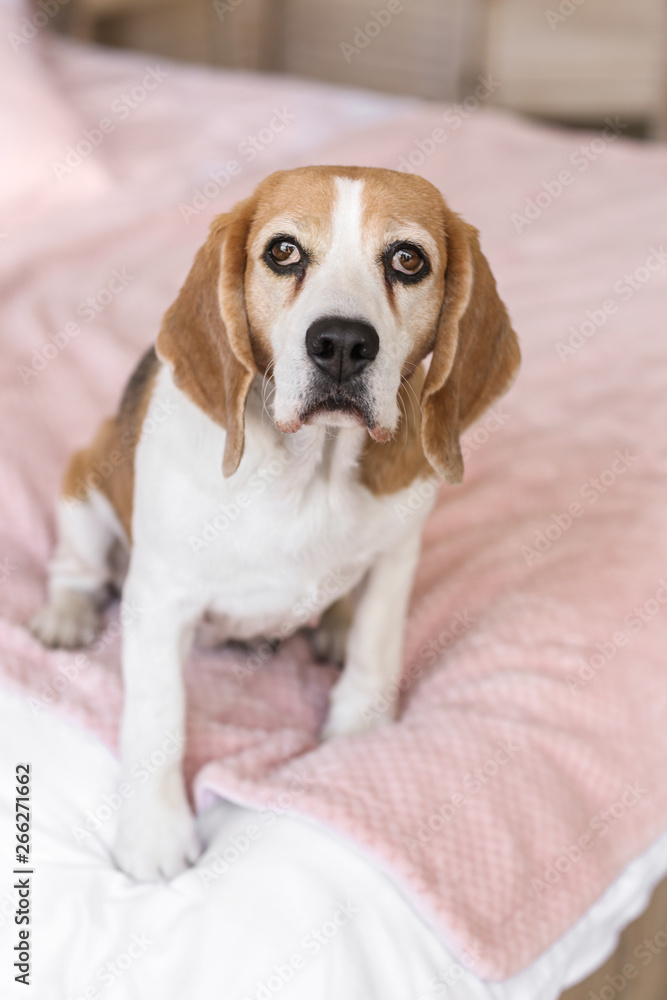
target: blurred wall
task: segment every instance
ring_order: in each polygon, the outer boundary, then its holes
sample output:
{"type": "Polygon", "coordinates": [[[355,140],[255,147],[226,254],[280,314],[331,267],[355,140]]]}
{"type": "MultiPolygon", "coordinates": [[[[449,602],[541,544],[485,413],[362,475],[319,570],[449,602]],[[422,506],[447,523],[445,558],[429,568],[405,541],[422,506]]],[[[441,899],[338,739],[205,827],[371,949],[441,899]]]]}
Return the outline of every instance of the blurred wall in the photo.
{"type": "Polygon", "coordinates": [[[484,61],[486,68],[504,82],[493,97],[496,103],[532,114],[585,123],[597,122],[608,116],[618,115],[634,124],[643,122],[658,131],[664,128],[664,114],[667,92],[666,54],[667,50],[667,4],[661,0],[500,0],[488,2],[484,61]]]}
{"type": "Polygon", "coordinates": [[[467,76],[474,72],[475,42],[482,37],[477,16],[482,4],[479,0],[70,0],[61,20],[62,30],[103,43],[141,49],[182,59],[243,68],[282,71],[333,82],[431,98],[456,99],[467,76]]]}
{"type": "Polygon", "coordinates": [[[283,66],[288,71],[338,82],[418,95],[429,98],[455,98],[460,95],[466,75],[473,71],[477,5],[473,0],[397,0],[393,3],[352,0],[291,0],[285,7],[283,66]]]}
{"type": "Polygon", "coordinates": [[[62,9],[61,28],[81,37],[188,60],[233,67],[284,72],[345,84],[445,100],[456,100],[473,91],[478,74],[491,74],[501,85],[494,88],[493,102],[522,112],[559,121],[595,125],[609,115],[620,115],[635,127],[636,134],[667,135],[667,0],[71,0],[62,9]]]}

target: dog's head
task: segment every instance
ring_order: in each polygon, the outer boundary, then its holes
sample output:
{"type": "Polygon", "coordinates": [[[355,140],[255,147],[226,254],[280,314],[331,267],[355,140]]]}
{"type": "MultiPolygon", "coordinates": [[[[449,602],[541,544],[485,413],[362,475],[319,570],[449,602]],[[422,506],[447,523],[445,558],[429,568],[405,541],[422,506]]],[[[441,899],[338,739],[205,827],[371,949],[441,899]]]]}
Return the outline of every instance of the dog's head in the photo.
{"type": "Polygon", "coordinates": [[[400,424],[399,388],[425,357],[433,354],[421,395],[421,443],[429,464],[448,482],[460,482],[464,470],[458,436],[509,386],[519,364],[519,347],[486,260],[480,251],[477,231],[449,210],[437,189],[420,177],[374,168],[310,167],[273,174],[261,183],[253,195],[216,220],[173,307],[167,313],[158,340],[158,354],[171,365],[177,385],[227,430],[223,474],[233,474],[243,453],[245,403],[251,383],[258,371],[273,380],[272,411],[277,429],[290,433],[311,422],[340,426],[364,424],[375,441],[388,442],[400,424]]]}

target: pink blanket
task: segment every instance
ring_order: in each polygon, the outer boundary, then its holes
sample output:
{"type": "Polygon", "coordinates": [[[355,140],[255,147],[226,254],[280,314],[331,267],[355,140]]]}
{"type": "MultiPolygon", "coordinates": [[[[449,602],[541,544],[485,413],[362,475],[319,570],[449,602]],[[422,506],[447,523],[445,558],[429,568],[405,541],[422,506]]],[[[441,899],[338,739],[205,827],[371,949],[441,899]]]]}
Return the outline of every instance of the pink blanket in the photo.
{"type": "Polygon", "coordinates": [[[215,794],[258,805],[273,801],[337,831],[387,869],[461,957],[483,978],[502,979],[522,969],[567,929],[667,824],[667,684],[664,671],[667,606],[667,380],[665,366],[667,151],[619,138],[623,122],[597,136],[543,129],[483,109],[446,115],[441,107],[293,82],[175,67],[146,56],[105,54],[51,42],[38,69],[44,41],[2,56],[1,76],[25,72],[35,100],[16,109],[18,142],[29,113],[31,172],[4,178],[0,198],[1,330],[0,661],[4,680],[24,690],[36,712],[58,709],[115,745],[121,700],[117,617],[93,651],[47,653],[23,627],[43,599],[44,573],[54,536],[53,504],[65,458],[115,406],[121,386],[170,304],[212,216],[246,194],[268,171],[304,163],[414,164],[477,227],[522,341],[524,367],[512,393],[467,435],[465,485],[443,489],[428,526],[407,629],[403,712],[396,726],[319,746],[315,737],[336,673],[313,664],[308,644],[298,635],[257,669],[232,651],[198,652],[189,666],[188,770],[200,805],[215,794]]]}

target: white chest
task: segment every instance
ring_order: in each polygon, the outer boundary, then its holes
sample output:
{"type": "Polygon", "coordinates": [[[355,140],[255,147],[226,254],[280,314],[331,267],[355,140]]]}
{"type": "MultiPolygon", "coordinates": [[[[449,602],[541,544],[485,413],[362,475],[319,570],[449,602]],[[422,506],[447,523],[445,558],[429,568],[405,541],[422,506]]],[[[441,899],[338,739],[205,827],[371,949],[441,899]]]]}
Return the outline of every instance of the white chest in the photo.
{"type": "Polygon", "coordinates": [[[212,613],[220,620],[225,637],[242,639],[277,630],[286,624],[303,625],[356,585],[381,552],[388,551],[402,540],[406,531],[394,512],[402,494],[377,498],[357,482],[356,467],[366,431],[347,428],[330,437],[324,427],[306,427],[294,435],[279,434],[262,408],[261,394],[253,389],[247,405],[245,454],[237,473],[225,480],[221,466],[225,432],[176,389],[166,369],[161,370],[145,424],[153,429],[143,437],[137,449],[134,512],[134,570],[151,574],[180,591],[196,615],[212,613]],[[153,409],[166,414],[160,423],[150,419],[153,409]]]}

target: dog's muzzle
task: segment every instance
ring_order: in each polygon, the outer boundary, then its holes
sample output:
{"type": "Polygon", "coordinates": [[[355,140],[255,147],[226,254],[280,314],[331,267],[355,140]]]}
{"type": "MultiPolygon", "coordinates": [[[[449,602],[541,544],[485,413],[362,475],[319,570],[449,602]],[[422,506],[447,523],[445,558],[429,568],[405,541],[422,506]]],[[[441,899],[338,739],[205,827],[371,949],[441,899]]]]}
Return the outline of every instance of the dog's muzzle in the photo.
{"type": "Polygon", "coordinates": [[[291,432],[319,417],[326,421],[326,413],[331,414],[333,423],[340,426],[340,419],[367,426],[370,436],[379,441],[388,441],[392,435],[391,430],[378,425],[375,416],[375,401],[364,374],[379,352],[379,337],[374,327],[366,321],[333,316],[320,318],[312,323],[306,332],[305,347],[314,367],[308,391],[297,419],[288,424],[278,425],[282,432],[291,432]]]}

